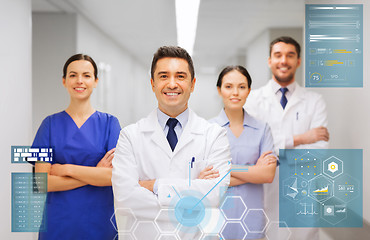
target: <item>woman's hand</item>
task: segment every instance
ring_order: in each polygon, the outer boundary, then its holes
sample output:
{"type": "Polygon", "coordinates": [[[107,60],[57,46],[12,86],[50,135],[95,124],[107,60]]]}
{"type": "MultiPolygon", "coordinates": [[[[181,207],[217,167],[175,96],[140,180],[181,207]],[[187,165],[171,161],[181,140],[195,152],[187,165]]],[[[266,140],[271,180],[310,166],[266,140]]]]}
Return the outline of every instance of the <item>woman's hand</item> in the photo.
{"type": "Polygon", "coordinates": [[[104,157],[100,160],[96,166],[97,167],[101,167],[110,168],[114,167],[112,165],[112,160],[114,156],[114,153],[116,149],[114,148],[112,149],[106,153],[104,157]]]}
{"type": "Polygon", "coordinates": [[[276,164],[277,160],[276,155],[275,157],[272,153],[272,151],[268,151],[263,153],[262,154],[257,161],[256,166],[260,166],[272,164],[276,164]]]}
{"type": "Polygon", "coordinates": [[[213,170],[213,166],[209,166],[207,167],[201,171],[198,177],[198,179],[211,179],[218,178],[220,175],[218,170],[213,170]]]}

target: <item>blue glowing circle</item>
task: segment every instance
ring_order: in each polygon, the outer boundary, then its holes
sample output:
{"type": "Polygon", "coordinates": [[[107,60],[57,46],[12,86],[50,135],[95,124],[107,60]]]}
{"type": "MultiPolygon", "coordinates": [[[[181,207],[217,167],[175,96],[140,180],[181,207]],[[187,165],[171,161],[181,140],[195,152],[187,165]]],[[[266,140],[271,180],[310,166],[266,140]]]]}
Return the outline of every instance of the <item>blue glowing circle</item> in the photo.
{"type": "Polygon", "coordinates": [[[188,196],[180,199],[176,205],[175,210],[175,215],[178,222],[183,225],[189,227],[195,226],[199,224],[204,219],[205,215],[205,208],[203,203],[197,198],[192,196],[188,196]]]}

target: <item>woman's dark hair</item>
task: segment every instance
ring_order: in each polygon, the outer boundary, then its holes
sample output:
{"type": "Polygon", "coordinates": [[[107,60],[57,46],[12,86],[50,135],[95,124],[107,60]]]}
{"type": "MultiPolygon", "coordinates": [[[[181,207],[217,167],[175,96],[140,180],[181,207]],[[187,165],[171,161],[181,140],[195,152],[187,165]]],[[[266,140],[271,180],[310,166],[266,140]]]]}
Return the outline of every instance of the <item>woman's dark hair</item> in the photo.
{"type": "Polygon", "coordinates": [[[98,75],[98,70],[97,66],[95,62],[90,56],[83,54],[76,54],[72,56],[66,61],[66,62],[63,68],[63,78],[66,78],[67,73],[67,69],[70,63],[74,62],[75,61],[81,60],[85,60],[91,63],[94,69],[94,76],[96,80],[98,75]]]}
{"type": "Polygon", "coordinates": [[[219,75],[217,83],[217,87],[221,88],[223,77],[228,73],[234,70],[238,71],[239,72],[247,78],[248,86],[249,90],[251,88],[252,80],[250,75],[247,70],[242,66],[239,65],[235,66],[228,66],[223,69],[219,75]]]}

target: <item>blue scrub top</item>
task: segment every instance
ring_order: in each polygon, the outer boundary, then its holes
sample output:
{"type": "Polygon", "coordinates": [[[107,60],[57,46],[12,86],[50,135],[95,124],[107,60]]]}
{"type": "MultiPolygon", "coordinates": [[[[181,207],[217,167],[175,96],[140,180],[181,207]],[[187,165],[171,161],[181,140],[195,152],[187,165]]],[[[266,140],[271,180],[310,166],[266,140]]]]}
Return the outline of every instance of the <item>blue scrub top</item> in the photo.
{"type": "MultiPolygon", "coordinates": [[[[39,232],[39,239],[114,239],[116,232],[110,220],[114,212],[112,187],[99,187],[87,185],[82,187],[66,191],[48,192],[46,206],[46,216],[47,232],[39,232]]],[[[121,127],[117,118],[109,114],[96,111],[86,121],[79,129],[72,118],[64,111],[52,115],[44,119],[35,137],[32,147],[53,147],[53,159],[52,164],[72,164],[86,166],[96,166],[99,161],[103,158],[106,152],[116,147],[121,127]]]]}
{"type": "MultiPolygon", "coordinates": [[[[269,151],[273,151],[273,138],[269,127],[267,124],[256,119],[251,116],[244,110],[244,119],[243,124],[244,130],[238,138],[234,135],[229,127],[230,123],[223,108],[217,117],[210,120],[210,122],[214,122],[227,129],[227,134],[230,145],[230,149],[232,158],[232,164],[239,165],[255,165],[258,159],[263,152],[269,151]]],[[[224,206],[223,210],[228,217],[235,220],[242,217],[241,221],[243,226],[248,226],[249,229],[263,229],[266,220],[260,214],[256,214],[252,219],[248,217],[244,219],[246,212],[242,216],[244,209],[264,209],[263,190],[263,184],[257,184],[247,183],[229,188],[228,187],[227,196],[240,196],[246,206],[245,208],[239,199],[233,200],[224,206]]],[[[223,236],[234,239],[242,239],[244,234],[239,225],[233,224],[222,232],[223,236]]],[[[245,239],[256,239],[264,237],[264,233],[252,233],[245,229],[248,233],[245,239]]]]}

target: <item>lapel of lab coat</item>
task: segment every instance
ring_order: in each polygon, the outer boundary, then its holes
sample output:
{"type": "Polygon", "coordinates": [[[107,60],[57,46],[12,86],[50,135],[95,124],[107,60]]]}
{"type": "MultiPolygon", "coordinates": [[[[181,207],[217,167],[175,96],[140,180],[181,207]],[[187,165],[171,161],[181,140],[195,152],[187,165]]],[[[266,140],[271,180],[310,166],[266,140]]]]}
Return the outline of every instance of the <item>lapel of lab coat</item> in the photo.
{"type": "Polygon", "coordinates": [[[292,109],[304,99],[304,89],[297,84],[296,83],[296,88],[289,100],[284,111],[284,115],[288,113],[290,109],[292,109]]]}
{"type": "MultiPolygon", "coordinates": [[[[277,101],[276,97],[271,85],[272,85],[272,81],[274,81],[275,80],[270,80],[267,85],[266,84],[263,88],[262,94],[265,102],[266,100],[270,109],[269,113],[271,114],[272,112],[276,113],[277,112],[281,117],[284,113],[284,110],[283,110],[279,101],[277,101]]],[[[275,114],[272,115],[276,116],[275,114]]]]}
{"type": "Polygon", "coordinates": [[[265,100],[269,102],[270,106],[276,110],[278,109],[278,111],[283,118],[288,113],[290,109],[295,108],[293,107],[304,99],[304,89],[297,84],[296,83],[296,88],[294,92],[288,101],[287,105],[286,105],[285,109],[282,108],[280,103],[276,98],[275,93],[274,93],[270,82],[274,80],[270,80],[270,81],[264,88],[262,93],[264,97],[265,100]]]}
{"type": "Polygon", "coordinates": [[[158,119],[157,113],[157,109],[154,109],[145,120],[142,125],[141,124],[140,131],[144,134],[148,134],[148,136],[151,140],[151,143],[161,148],[166,155],[170,158],[171,158],[173,154],[166,137],[163,130],[159,124],[158,119]]]}
{"type": "Polygon", "coordinates": [[[189,111],[189,117],[188,122],[183,130],[183,131],[177,144],[173,153],[175,155],[179,152],[190,143],[193,141],[196,136],[204,133],[204,127],[201,120],[199,118],[190,108],[189,111]]]}
{"type": "Polygon", "coordinates": [[[188,122],[183,130],[173,153],[172,151],[163,130],[159,124],[157,115],[157,111],[156,109],[150,113],[150,114],[143,123],[141,127],[140,131],[144,133],[146,132],[150,134],[150,138],[153,144],[158,145],[163,151],[170,159],[178,152],[192,141],[194,140],[194,134],[201,134],[205,131],[202,129],[202,124],[196,124],[201,122],[197,120],[198,116],[191,110],[189,108],[189,117],[188,122]]]}

